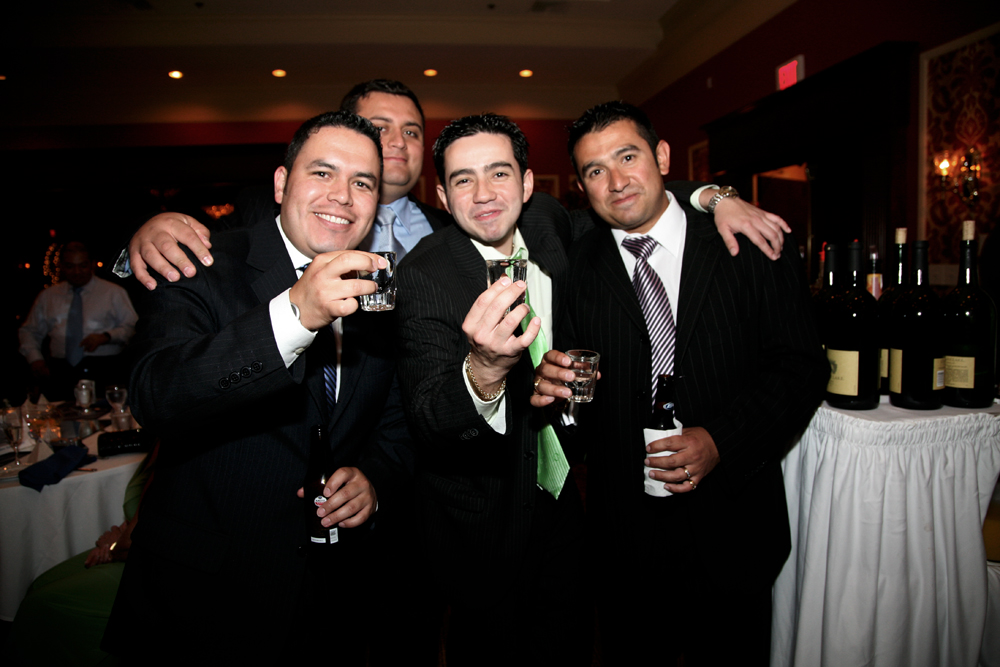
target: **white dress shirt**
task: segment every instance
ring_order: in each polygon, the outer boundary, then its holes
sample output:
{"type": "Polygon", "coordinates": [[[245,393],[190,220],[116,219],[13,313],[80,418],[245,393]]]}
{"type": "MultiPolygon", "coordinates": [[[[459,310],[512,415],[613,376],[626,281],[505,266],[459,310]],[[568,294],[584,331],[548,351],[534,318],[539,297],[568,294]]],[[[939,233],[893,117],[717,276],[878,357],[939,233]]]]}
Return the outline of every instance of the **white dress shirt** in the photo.
{"type": "MultiPolygon", "coordinates": [[[[125,290],[121,286],[94,276],[81,290],[83,323],[83,337],[96,333],[107,333],[111,339],[109,343],[98,347],[93,352],[85,352],[85,356],[110,356],[120,354],[134,334],[137,315],[125,290]]],[[[64,280],[43,290],[37,297],[27,318],[19,330],[20,351],[30,364],[44,358],[40,347],[47,334],[50,338],[50,351],[54,358],[65,359],[66,331],[69,312],[73,299],[73,286],[64,280]]]]}
{"type": "MultiPolygon", "coordinates": [[[[317,332],[306,329],[299,320],[298,309],[291,304],[289,296],[290,287],[272,299],[269,304],[269,309],[273,333],[278,348],[287,369],[296,361],[316,339],[317,332]]],[[[279,216],[275,219],[289,257],[296,270],[297,277],[301,278],[304,266],[313,261],[300,252],[287,237],[281,225],[279,216]]],[[[337,378],[341,376],[342,332],[342,318],[337,318],[332,324],[337,346],[337,378]]],[[[340,381],[336,385],[336,394],[339,399],[340,381]]]]}

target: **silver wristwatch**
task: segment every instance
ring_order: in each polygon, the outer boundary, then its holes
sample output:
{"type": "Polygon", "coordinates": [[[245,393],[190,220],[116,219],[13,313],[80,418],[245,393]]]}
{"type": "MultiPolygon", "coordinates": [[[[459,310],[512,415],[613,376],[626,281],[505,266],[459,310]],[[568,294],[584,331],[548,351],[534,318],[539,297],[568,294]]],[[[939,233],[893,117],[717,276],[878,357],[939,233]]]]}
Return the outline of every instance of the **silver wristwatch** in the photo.
{"type": "Polygon", "coordinates": [[[710,200],[707,206],[708,213],[713,214],[718,203],[723,199],[727,197],[734,197],[739,198],[739,194],[736,189],[730,186],[722,186],[719,190],[710,200]]]}

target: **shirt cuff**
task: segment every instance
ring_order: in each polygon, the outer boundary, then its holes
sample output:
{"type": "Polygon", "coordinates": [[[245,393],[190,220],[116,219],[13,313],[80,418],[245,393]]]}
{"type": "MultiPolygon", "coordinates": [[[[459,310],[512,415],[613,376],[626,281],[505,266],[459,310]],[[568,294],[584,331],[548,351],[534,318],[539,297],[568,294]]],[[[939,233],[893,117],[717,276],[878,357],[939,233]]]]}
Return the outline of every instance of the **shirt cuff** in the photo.
{"type": "Polygon", "coordinates": [[[269,310],[273,334],[280,354],[287,369],[291,366],[295,361],[312,343],[315,339],[317,332],[310,331],[301,325],[297,312],[291,303],[289,298],[290,288],[272,299],[269,304],[269,310]]]}
{"type": "Polygon", "coordinates": [[[707,189],[718,189],[720,186],[713,184],[708,184],[710,185],[702,186],[693,192],[690,198],[690,202],[692,206],[696,210],[704,213],[708,213],[707,209],[703,208],[699,203],[699,199],[702,192],[707,189]]]}
{"type": "Polygon", "coordinates": [[[461,373],[470,396],[472,399],[477,411],[486,421],[491,428],[499,434],[503,435],[506,431],[505,408],[505,391],[500,393],[500,395],[491,401],[488,402],[481,400],[474,390],[471,383],[463,360],[461,373]]]}

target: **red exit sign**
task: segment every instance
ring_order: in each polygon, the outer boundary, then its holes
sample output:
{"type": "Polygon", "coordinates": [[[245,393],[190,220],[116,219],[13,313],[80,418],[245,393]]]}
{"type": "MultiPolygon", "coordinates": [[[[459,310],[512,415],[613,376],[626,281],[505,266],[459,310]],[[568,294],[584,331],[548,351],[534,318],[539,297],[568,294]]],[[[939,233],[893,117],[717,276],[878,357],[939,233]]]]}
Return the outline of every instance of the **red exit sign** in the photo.
{"type": "Polygon", "coordinates": [[[776,72],[777,86],[778,90],[783,90],[791,86],[800,81],[804,78],[804,55],[799,55],[791,60],[777,67],[776,72]]]}

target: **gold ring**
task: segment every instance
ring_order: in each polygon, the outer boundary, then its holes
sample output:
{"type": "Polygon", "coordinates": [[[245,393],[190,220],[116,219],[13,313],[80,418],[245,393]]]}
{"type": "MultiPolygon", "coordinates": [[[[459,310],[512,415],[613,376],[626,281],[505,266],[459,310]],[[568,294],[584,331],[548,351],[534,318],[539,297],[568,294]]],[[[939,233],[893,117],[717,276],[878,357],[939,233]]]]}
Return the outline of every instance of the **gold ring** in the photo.
{"type": "Polygon", "coordinates": [[[539,394],[538,389],[538,387],[540,383],[543,379],[541,376],[537,376],[534,382],[534,392],[535,394],[539,394]]]}
{"type": "Polygon", "coordinates": [[[685,466],[683,469],[685,473],[687,476],[687,480],[684,481],[686,481],[691,479],[691,474],[685,466]]]}
{"type": "Polygon", "coordinates": [[[684,480],[691,485],[692,490],[696,489],[697,487],[694,482],[689,479],[690,480],[684,480]]]}

